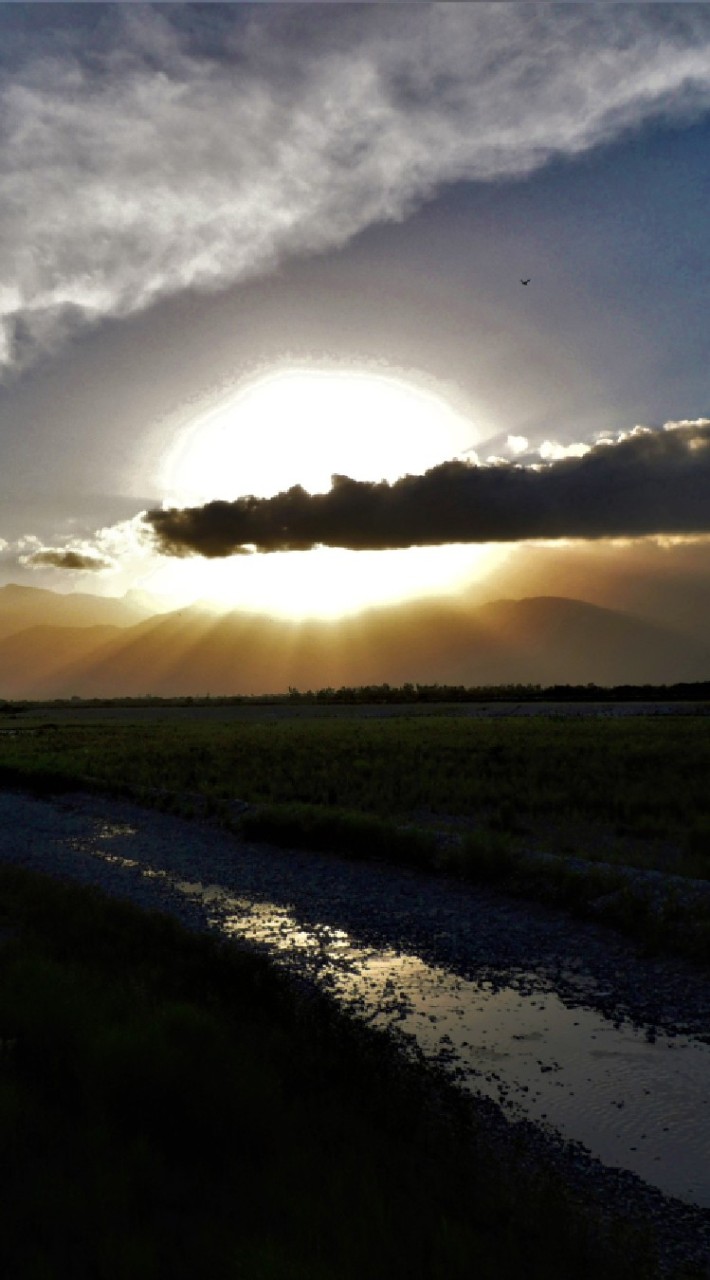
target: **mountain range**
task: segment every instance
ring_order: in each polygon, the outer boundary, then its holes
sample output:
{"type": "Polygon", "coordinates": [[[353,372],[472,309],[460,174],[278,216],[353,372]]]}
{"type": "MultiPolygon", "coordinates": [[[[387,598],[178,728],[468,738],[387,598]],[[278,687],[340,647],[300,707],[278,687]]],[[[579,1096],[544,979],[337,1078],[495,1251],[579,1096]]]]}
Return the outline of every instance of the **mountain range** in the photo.
{"type": "Polygon", "coordinates": [[[710,679],[710,646],[683,633],[633,615],[570,598],[547,596],[495,600],[475,607],[452,598],[375,609],[336,621],[308,620],[300,623],[236,611],[219,615],[197,606],[156,615],[139,596],[120,599],[54,592],[12,585],[0,589],[0,698],[102,697],[254,694],[350,685],[411,682],[486,685],[514,683],[666,684],[710,679]]]}

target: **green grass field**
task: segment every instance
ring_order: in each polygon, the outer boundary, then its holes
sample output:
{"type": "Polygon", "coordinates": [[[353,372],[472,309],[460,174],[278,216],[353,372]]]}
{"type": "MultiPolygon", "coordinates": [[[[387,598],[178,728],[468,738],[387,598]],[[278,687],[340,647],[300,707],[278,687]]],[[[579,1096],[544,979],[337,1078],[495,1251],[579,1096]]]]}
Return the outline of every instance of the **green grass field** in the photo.
{"type": "Polygon", "coordinates": [[[426,823],[456,820],[467,829],[488,828],[545,840],[545,846],[593,858],[627,845],[628,860],[633,860],[633,842],[643,842],[644,858],[664,867],[671,855],[683,874],[686,860],[698,857],[692,873],[707,874],[710,864],[710,717],[596,719],[542,718],[471,720],[441,716],[423,718],[278,720],[265,709],[260,723],[192,724],[189,717],[167,724],[50,725],[14,735],[0,734],[0,767],[69,780],[89,778],[109,787],[129,787],[136,796],[162,789],[178,795],[197,794],[215,806],[236,796],[255,804],[304,803],[426,823]]]}

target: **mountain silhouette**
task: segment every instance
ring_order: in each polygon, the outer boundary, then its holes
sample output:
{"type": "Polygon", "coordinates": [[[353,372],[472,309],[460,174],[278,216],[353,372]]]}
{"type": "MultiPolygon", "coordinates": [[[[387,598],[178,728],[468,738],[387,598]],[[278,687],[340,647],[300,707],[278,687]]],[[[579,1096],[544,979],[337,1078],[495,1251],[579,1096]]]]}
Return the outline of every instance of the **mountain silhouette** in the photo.
{"type": "MultiPolygon", "coordinates": [[[[236,612],[216,616],[196,608],[150,617],[132,625],[97,624],[82,626],[36,625],[0,638],[0,698],[85,697],[249,694],[346,685],[413,682],[482,685],[529,683],[659,684],[710,679],[710,646],[632,615],[567,598],[542,596],[499,600],[474,607],[450,598],[376,609],[337,621],[310,620],[299,623],[236,612]]],[[[91,617],[85,600],[81,607],[91,617]]]]}
{"type": "Polygon", "coordinates": [[[10,584],[0,588],[0,638],[36,625],[51,625],[63,627],[82,627],[104,625],[129,626],[143,618],[151,611],[137,593],[130,593],[122,599],[96,596],[88,593],[60,593],[45,589],[15,584],[10,584]]]}

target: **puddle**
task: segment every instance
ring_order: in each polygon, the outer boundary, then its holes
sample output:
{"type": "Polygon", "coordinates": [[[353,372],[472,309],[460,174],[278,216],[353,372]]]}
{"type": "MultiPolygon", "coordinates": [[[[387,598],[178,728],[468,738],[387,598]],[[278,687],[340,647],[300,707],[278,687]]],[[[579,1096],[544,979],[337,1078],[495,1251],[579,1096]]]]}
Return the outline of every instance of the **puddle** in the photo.
{"type": "MultiPolygon", "coordinates": [[[[399,1036],[404,1048],[414,1045],[471,1092],[495,1100],[512,1119],[529,1119],[569,1140],[583,1144],[603,1164],[629,1170],[665,1194],[699,1206],[710,1206],[710,1046],[690,1037],[664,1035],[606,1019],[594,1010],[566,1005],[538,974],[520,972],[515,982],[472,981],[409,954],[363,946],[343,929],[306,923],[282,905],[242,898],[218,885],[188,881],[82,842],[82,847],[103,860],[139,870],[143,877],[164,879],[172,891],[202,902],[212,926],[232,937],[262,948],[281,966],[312,981],[360,1019],[399,1036]]],[[[105,828],[99,834],[104,841],[119,830],[105,828]]]]}
{"type": "Polygon", "coordinates": [[[138,834],[137,828],[127,823],[118,823],[100,822],[95,833],[96,838],[103,840],[113,839],[122,836],[132,836],[138,834]]]}

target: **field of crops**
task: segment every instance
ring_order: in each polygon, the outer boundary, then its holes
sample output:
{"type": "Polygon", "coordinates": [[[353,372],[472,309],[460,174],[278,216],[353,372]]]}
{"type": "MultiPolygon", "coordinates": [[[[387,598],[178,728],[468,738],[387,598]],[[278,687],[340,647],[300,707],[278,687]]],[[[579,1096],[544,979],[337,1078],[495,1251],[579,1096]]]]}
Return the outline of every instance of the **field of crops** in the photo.
{"type": "Polygon", "coordinates": [[[215,805],[235,797],[257,804],[305,803],[424,823],[457,820],[466,827],[503,831],[585,856],[614,856],[620,841],[630,850],[643,843],[646,858],[691,859],[695,875],[710,867],[710,718],[698,716],[573,719],[552,716],[521,719],[461,719],[443,715],[424,718],[281,720],[202,725],[186,719],[167,724],[48,725],[25,731],[20,720],[14,733],[0,733],[0,769],[96,780],[109,788],[126,786],[139,797],[159,789],[184,796],[200,796],[215,805]]]}

